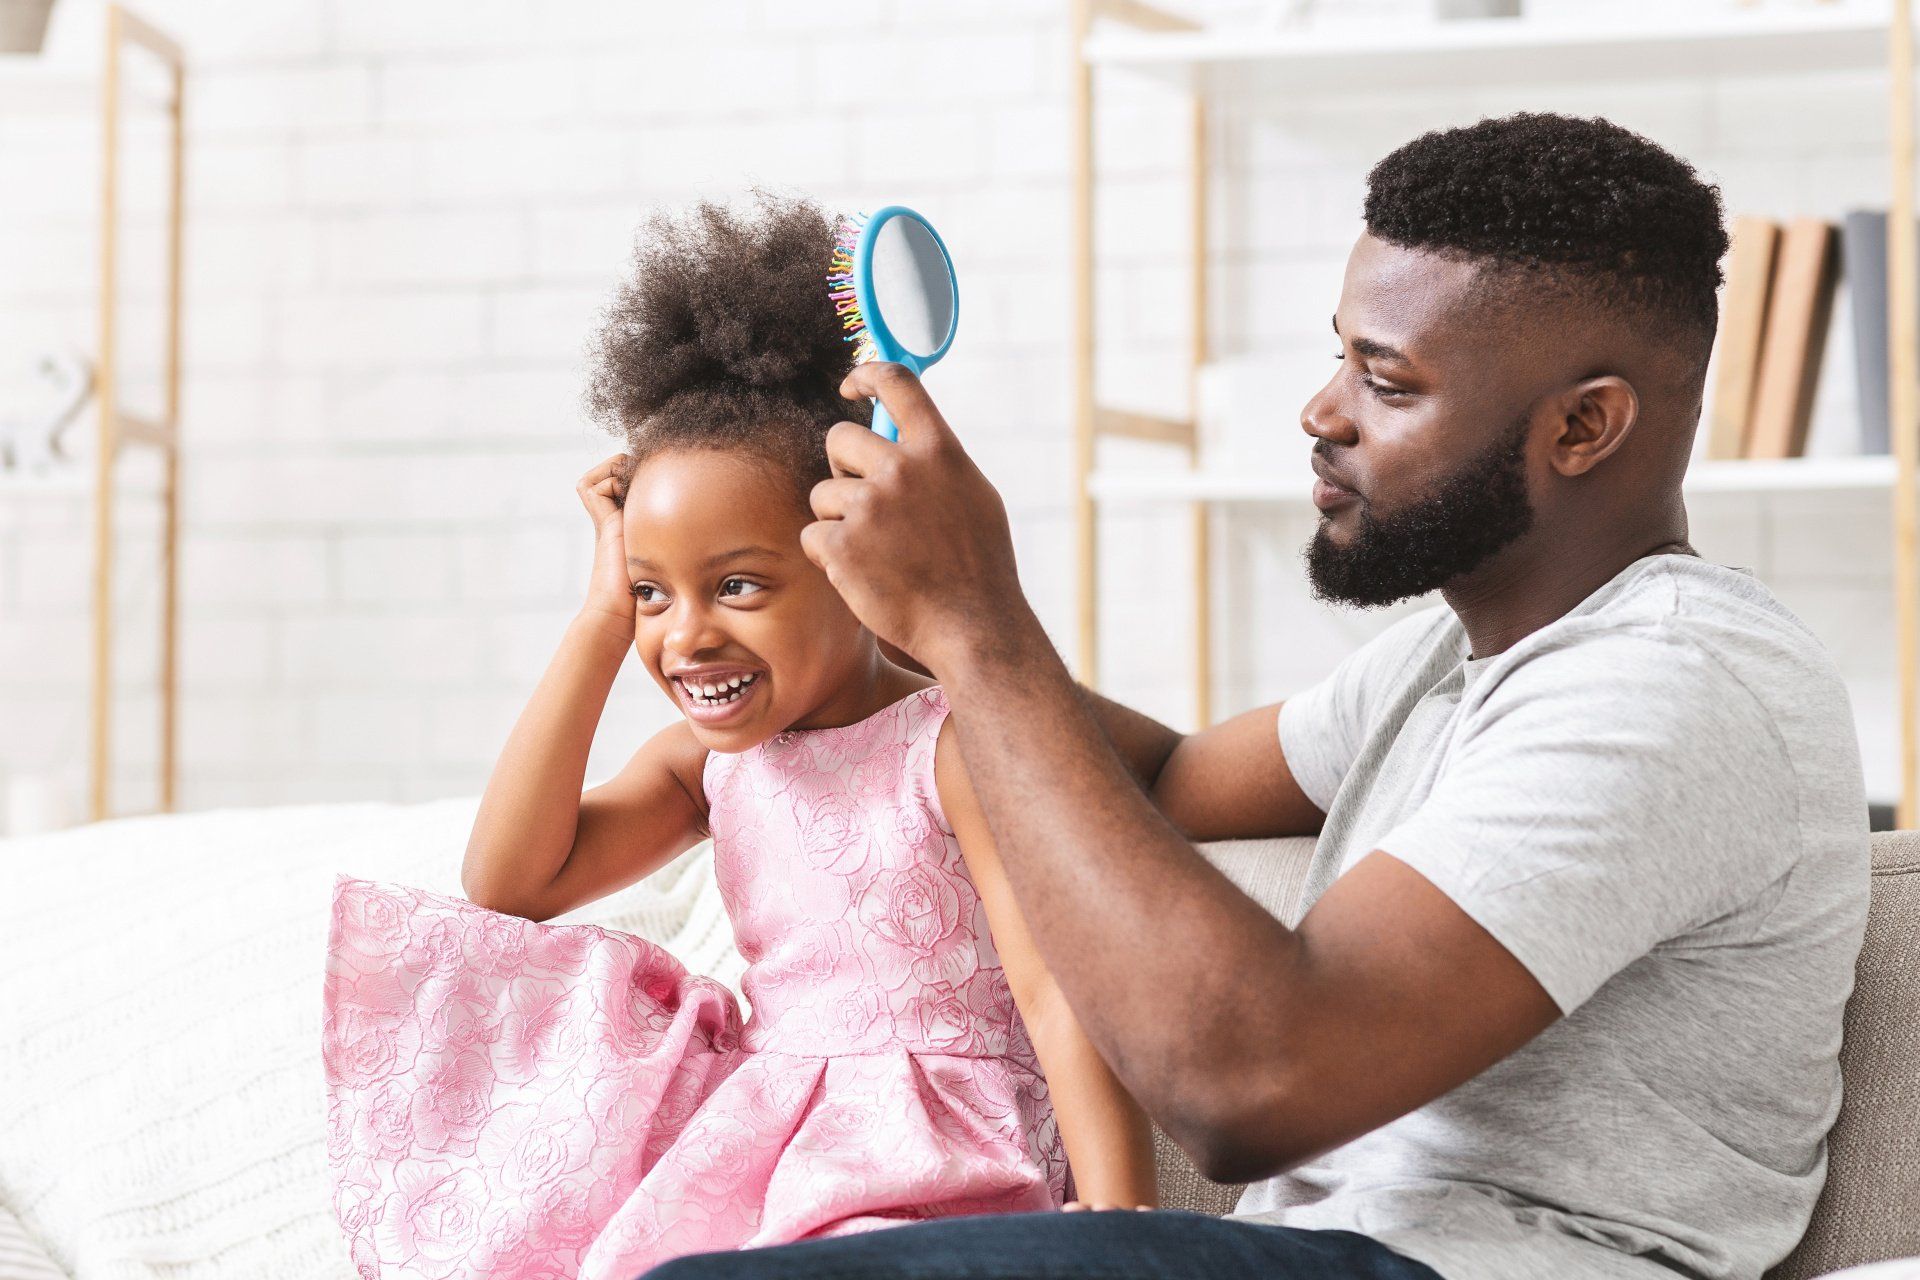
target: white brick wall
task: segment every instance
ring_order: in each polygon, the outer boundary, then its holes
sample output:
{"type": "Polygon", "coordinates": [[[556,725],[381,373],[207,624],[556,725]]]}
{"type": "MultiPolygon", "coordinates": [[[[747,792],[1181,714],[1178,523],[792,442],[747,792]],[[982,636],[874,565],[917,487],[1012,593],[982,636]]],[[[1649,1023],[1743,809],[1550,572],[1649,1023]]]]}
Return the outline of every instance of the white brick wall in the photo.
{"type": "MultiPolygon", "coordinates": [[[[615,442],[580,416],[582,346],[648,207],[768,182],[804,188],[840,206],[904,200],[934,213],[962,268],[966,327],[931,384],[1008,498],[1028,590],[1063,643],[1073,614],[1068,424],[1067,95],[1065,4],[1046,0],[884,0],[855,14],[770,0],[675,6],[656,0],[284,0],[149,0],[141,7],[191,49],[181,804],[190,806],[474,792],[578,601],[590,559],[590,532],[570,485],[615,442]]],[[[1603,112],[1680,149],[1721,180],[1734,208],[1827,214],[1882,197],[1884,114],[1872,79],[1824,76],[1793,84],[1743,82],[1336,95],[1217,108],[1214,279],[1221,350],[1318,358],[1369,163],[1421,129],[1524,106],[1603,112]]],[[[1102,82],[1101,372],[1108,399],[1174,411],[1184,405],[1184,108],[1169,91],[1112,74],[1102,82]]],[[[1710,556],[1755,567],[1828,640],[1852,679],[1876,791],[1891,792],[1893,729],[1885,498],[1703,499],[1695,539],[1710,556]]],[[[79,767],[85,742],[85,504],[77,499],[4,497],[0,523],[0,771],[79,767]]],[[[95,131],[86,121],[0,118],[0,389],[26,352],[51,339],[90,343],[95,131]]],[[[1297,559],[1311,516],[1299,508],[1218,517],[1220,704],[1229,711],[1312,681],[1387,619],[1329,612],[1307,598],[1297,559]]],[[[1187,719],[1185,515],[1129,511],[1105,524],[1102,610],[1109,688],[1178,723],[1187,719]]],[[[632,663],[611,700],[589,771],[604,776],[673,712],[632,663]]],[[[151,550],[128,549],[122,651],[137,671],[152,618],[151,550]]],[[[152,700],[136,690],[120,713],[128,806],[145,802],[152,700]]],[[[1851,404],[1849,353],[1837,332],[1821,412],[1842,422],[1851,404]]],[[[1412,0],[1322,0],[1321,11],[1390,21],[1420,7],[1412,0]]],[[[128,166],[130,193],[150,234],[159,190],[145,161],[128,166]]],[[[1288,432],[1301,388],[1278,388],[1276,430],[1288,432]]],[[[148,341],[152,312],[132,307],[127,321],[148,341]]],[[[151,303],[158,277],[129,282],[151,303]]]]}

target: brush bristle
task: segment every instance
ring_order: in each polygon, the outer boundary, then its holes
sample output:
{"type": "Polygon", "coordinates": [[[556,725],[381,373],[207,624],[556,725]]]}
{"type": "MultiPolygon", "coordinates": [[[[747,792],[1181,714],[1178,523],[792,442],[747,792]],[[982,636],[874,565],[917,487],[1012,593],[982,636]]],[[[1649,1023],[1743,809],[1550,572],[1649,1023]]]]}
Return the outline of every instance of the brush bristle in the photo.
{"type": "Polygon", "coordinates": [[[855,344],[855,363],[872,361],[876,355],[870,332],[859,305],[853,281],[855,251],[866,220],[864,214],[844,215],[838,223],[828,276],[829,292],[845,333],[845,340],[855,344]]]}

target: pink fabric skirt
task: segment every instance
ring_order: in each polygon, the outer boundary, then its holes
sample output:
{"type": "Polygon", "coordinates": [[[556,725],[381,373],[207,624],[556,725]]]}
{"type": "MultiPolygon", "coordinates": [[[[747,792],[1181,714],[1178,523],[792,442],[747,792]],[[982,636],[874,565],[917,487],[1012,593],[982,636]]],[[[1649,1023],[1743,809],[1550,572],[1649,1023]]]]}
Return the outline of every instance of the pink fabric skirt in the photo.
{"type": "Polygon", "coordinates": [[[1011,1057],[943,1055],[907,1048],[842,1056],[746,1051],[734,995],[644,939],[592,926],[542,925],[441,895],[341,876],[335,886],[325,987],[323,1041],[335,1209],[360,1275],[368,1280],[443,1280],[447,1278],[631,1280],[652,1265],[683,1254],[773,1244],[935,1217],[1048,1209],[1060,1203],[1065,1178],[1043,1080],[1011,1057]]]}

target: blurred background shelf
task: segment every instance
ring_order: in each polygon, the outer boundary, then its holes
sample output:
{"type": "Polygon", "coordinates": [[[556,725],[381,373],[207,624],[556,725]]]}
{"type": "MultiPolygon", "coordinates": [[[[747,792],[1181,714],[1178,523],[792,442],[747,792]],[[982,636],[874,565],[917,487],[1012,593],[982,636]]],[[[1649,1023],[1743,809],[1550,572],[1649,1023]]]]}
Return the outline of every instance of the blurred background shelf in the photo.
{"type": "Polygon", "coordinates": [[[1092,66],[1134,69],[1187,89],[1236,93],[1283,87],[1289,91],[1319,87],[1396,90],[1576,79],[1582,82],[1727,74],[1748,75],[1885,68],[1889,9],[1883,4],[1839,4],[1820,9],[1681,14],[1663,20],[1629,24],[1608,13],[1609,5],[1588,6],[1599,21],[1503,18],[1333,29],[1222,28],[1198,30],[1145,30],[1099,26],[1084,41],[1083,56],[1092,66]]]}
{"type": "Polygon", "coordinates": [[[50,33],[38,51],[0,53],[0,124],[15,128],[23,118],[71,114],[83,128],[97,128],[98,150],[82,152],[97,176],[98,209],[80,222],[92,230],[98,271],[92,279],[97,339],[87,355],[92,383],[88,412],[96,424],[92,455],[78,465],[50,473],[0,472],[0,500],[85,498],[91,507],[89,819],[115,817],[110,791],[113,772],[115,557],[121,553],[117,511],[119,495],[160,499],[159,720],[159,811],[172,811],[177,780],[178,608],[181,343],[185,225],[185,58],[178,42],[137,14],[112,1],[90,12],[61,39],[50,33]],[[123,243],[131,224],[121,161],[137,149],[153,148],[165,178],[160,253],[158,410],[143,415],[126,407],[136,390],[122,309],[132,295],[122,270],[138,259],[123,243]],[[157,475],[121,475],[120,459],[136,452],[156,464],[157,475]]]}
{"type": "MultiPolygon", "coordinates": [[[[93,499],[97,491],[97,478],[90,464],[83,472],[64,472],[48,474],[36,474],[0,472],[0,499],[27,498],[61,498],[65,497],[93,499]]],[[[120,478],[115,481],[114,495],[148,498],[165,497],[165,485],[156,479],[138,479],[120,478]]]]}
{"type": "MultiPolygon", "coordinates": [[[[103,77],[97,69],[78,68],[59,64],[47,64],[34,55],[0,54],[0,118],[11,120],[33,117],[90,115],[100,109],[105,89],[103,77]]],[[[136,112],[163,113],[170,109],[170,88],[149,68],[129,68],[118,86],[121,107],[136,112]]]]}
{"type": "Polygon", "coordinates": [[[98,78],[78,70],[47,65],[36,55],[0,54],[0,114],[10,118],[22,116],[88,113],[98,107],[101,90],[98,78]]]}
{"type": "MultiPolygon", "coordinates": [[[[1108,469],[1091,474],[1088,487],[1095,500],[1114,503],[1196,502],[1308,504],[1311,477],[1294,472],[1272,475],[1209,469],[1162,471],[1108,469]]],[[[1892,490],[1897,466],[1891,456],[1822,457],[1767,461],[1697,461],[1688,472],[1685,489],[1690,493],[1826,492],[1848,490],[1892,490]]]]}
{"type": "MultiPolygon", "coordinates": [[[[1225,183],[1245,180],[1251,169],[1218,161],[1219,118],[1254,102],[1258,109],[1365,116],[1376,100],[1408,93],[1507,101],[1533,87],[1658,86],[1687,95],[1704,83],[1729,85],[1729,103],[1750,103],[1762,96],[1790,112],[1810,75],[1826,74],[1884,99],[1888,111],[1862,135],[1885,147],[1891,226],[1913,225],[1914,167],[1911,0],[1840,0],[1825,4],[1619,4],[1544,2],[1525,17],[1303,25],[1247,20],[1206,26],[1148,0],[1074,0],[1072,152],[1076,251],[1072,277],[1078,636],[1075,673],[1096,688],[1101,679],[1099,513],[1126,504],[1161,504],[1187,508],[1194,725],[1212,723],[1216,656],[1213,516],[1221,505],[1262,503],[1310,512],[1311,477],[1301,457],[1267,447],[1257,432],[1242,449],[1215,450],[1208,409],[1207,371],[1241,347],[1218,327],[1208,268],[1220,255],[1211,207],[1225,183]],[[1184,266],[1187,359],[1187,408],[1132,412],[1103,399],[1096,374],[1103,350],[1094,245],[1116,202],[1102,194],[1093,127],[1103,82],[1171,87],[1180,103],[1166,133],[1190,139],[1179,199],[1188,217],[1164,239],[1168,257],[1184,266]],[[1109,457],[1109,441],[1127,452],[1109,457]]],[[[1891,339],[1895,457],[1812,456],[1776,462],[1696,462],[1685,483],[1689,495],[1730,494],[1721,505],[1786,493],[1887,494],[1892,504],[1897,728],[1902,825],[1912,825],[1920,808],[1920,595],[1906,588],[1920,573],[1915,493],[1920,451],[1908,405],[1920,395],[1911,339],[1898,332],[1891,339]]],[[[1728,146],[1752,145],[1780,126],[1780,114],[1730,107],[1714,121],[1728,146]]],[[[1911,316],[1912,273],[1895,269],[1892,314],[1911,316]]]]}

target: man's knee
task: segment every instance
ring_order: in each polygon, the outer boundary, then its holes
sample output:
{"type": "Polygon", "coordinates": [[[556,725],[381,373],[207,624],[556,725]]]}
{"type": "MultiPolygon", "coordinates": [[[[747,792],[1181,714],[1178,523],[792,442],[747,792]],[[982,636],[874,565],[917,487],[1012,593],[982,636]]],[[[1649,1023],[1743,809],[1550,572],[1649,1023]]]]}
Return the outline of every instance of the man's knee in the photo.
{"type": "Polygon", "coordinates": [[[892,1276],[910,1257],[918,1275],[987,1275],[995,1255],[1024,1257],[1043,1247],[1051,1228],[1065,1227],[1071,1235],[1076,1215],[1051,1211],[947,1218],[745,1250],[689,1255],[663,1263],[634,1280],[815,1280],[853,1276],[892,1276]]]}
{"type": "Polygon", "coordinates": [[[634,1280],[719,1280],[738,1274],[740,1256],[736,1253],[704,1253],[684,1256],[659,1264],[634,1280]]]}

